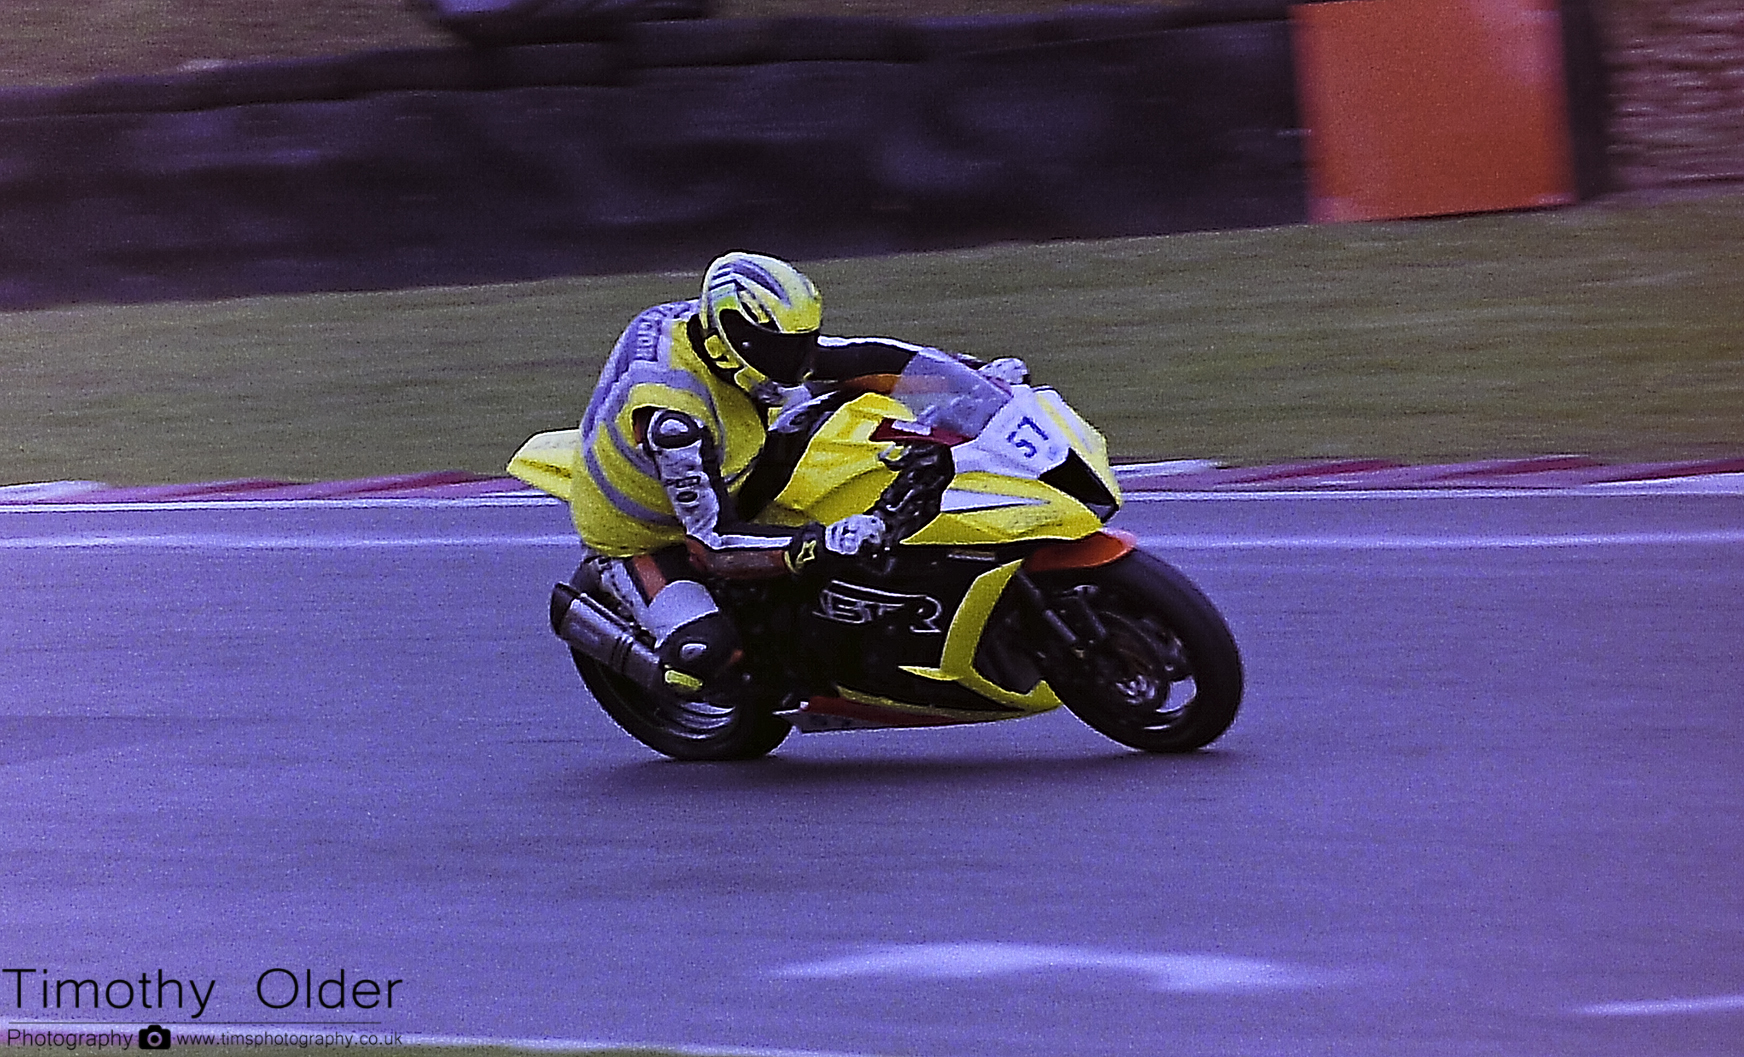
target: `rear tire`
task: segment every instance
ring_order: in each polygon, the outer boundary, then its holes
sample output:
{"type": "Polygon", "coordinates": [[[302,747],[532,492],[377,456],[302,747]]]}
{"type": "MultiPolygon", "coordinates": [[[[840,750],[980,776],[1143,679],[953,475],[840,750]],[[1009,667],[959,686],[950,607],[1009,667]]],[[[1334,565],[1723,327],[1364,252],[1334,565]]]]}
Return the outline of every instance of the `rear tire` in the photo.
{"type": "Polygon", "coordinates": [[[789,724],[752,699],[729,705],[685,700],[669,695],[652,692],[587,655],[572,649],[572,656],[584,682],[606,712],[624,730],[647,747],[674,759],[689,761],[725,761],[754,759],[770,753],[792,730],[789,724]]]}
{"type": "Polygon", "coordinates": [[[1090,605],[1108,633],[1082,657],[1071,660],[1053,683],[1066,707],[1093,729],[1126,746],[1152,753],[1183,753],[1200,749],[1220,737],[1233,722],[1242,699],[1244,672],[1237,645],[1224,619],[1207,597],[1184,575],[1164,561],[1137,550],[1113,563],[1078,575],[1097,589],[1090,605]]]}

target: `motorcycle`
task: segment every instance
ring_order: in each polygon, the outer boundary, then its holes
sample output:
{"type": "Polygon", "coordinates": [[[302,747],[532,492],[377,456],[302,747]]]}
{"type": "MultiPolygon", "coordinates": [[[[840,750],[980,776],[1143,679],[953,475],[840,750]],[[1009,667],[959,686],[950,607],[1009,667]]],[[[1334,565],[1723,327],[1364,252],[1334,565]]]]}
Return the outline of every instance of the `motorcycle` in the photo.
{"type": "MultiPolygon", "coordinates": [[[[947,356],[917,355],[887,392],[835,386],[809,390],[779,415],[758,465],[739,493],[740,510],[758,510],[757,521],[795,527],[871,511],[885,521],[887,544],[851,559],[826,556],[795,575],[708,581],[718,606],[737,623],[745,654],[730,678],[697,701],[673,695],[664,685],[652,641],[590,577],[588,563],[552,594],[551,622],[595,699],[619,726],[651,749],[680,760],[742,760],[770,753],[794,730],[808,732],[975,723],[1037,715],[1063,706],[1092,728],[1123,745],[1153,753],[1187,753],[1212,743],[1230,727],[1242,699],[1244,672],[1236,642],[1217,608],[1183,573],[1137,547],[1133,535],[1106,526],[1123,501],[1101,436],[1051,388],[995,382],[947,356]]],[[[568,502],[580,437],[577,429],[535,435],[508,467],[523,480],[568,502]]]]}

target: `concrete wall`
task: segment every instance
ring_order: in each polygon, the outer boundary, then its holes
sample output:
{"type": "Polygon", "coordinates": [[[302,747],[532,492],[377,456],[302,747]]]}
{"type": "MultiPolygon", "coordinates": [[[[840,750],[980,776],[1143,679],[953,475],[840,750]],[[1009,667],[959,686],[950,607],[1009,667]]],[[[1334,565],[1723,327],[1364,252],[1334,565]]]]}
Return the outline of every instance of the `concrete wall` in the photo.
{"type": "Polygon", "coordinates": [[[560,274],[697,266],[728,245],[806,258],[962,246],[998,240],[1142,234],[1295,222],[1303,217],[1303,175],[1284,5],[1274,0],[1223,0],[1202,6],[995,20],[744,20],[645,24],[615,42],[476,51],[462,47],[226,68],[176,76],[101,81],[69,88],[0,91],[0,307],[506,280],[560,274]]]}

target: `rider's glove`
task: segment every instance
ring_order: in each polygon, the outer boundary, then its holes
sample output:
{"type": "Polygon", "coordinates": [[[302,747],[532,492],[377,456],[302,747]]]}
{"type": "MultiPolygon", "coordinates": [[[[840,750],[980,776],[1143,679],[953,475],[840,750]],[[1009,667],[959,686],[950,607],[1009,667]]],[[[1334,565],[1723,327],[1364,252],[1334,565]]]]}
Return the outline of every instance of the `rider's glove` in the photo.
{"type": "Polygon", "coordinates": [[[852,557],[857,556],[868,547],[875,547],[884,541],[885,523],[876,515],[856,514],[834,522],[825,528],[824,543],[827,550],[839,555],[852,557]]]}
{"type": "Polygon", "coordinates": [[[1010,385],[1027,383],[1029,376],[1029,371],[1026,362],[1016,357],[1001,357],[988,362],[977,369],[977,373],[990,380],[1010,385]]]}
{"type": "Polygon", "coordinates": [[[805,525],[795,535],[785,552],[788,569],[796,575],[823,571],[882,543],[886,529],[883,520],[874,515],[856,514],[842,519],[827,526],[815,522],[805,525]]]}

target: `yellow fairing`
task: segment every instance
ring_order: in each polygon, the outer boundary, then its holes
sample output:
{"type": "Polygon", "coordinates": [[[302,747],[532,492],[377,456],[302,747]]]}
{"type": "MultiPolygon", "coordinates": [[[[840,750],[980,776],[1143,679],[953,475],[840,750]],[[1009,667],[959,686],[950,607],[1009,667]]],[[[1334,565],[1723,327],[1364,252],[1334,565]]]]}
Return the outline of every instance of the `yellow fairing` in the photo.
{"type": "Polygon", "coordinates": [[[1017,693],[994,684],[973,668],[974,655],[987,622],[1005,587],[1021,566],[1022,561],[1014,561],[984,573],[973,582],[951,622],[937,667],[903,666],[903,670],[918,677],[957,684],[988,699],[1032,713],[1044,712],[1058,707],[1063,703],[1045,681],[1039,681],[1029,692],[1017,693]]]}
{"type": "Polygon", "coordinates": [[[1110,463],[1104,436],[1077,413],[1051,388],[1034,389],[1035,395],[1052,422],[1066,430],[1087,466],[1092,470],[1119,505],[1122,499],[1122,493],[1110,463]]]}
{"type": "Polygon", "coordinates": [[[903,542],[912,544],[989,545],[1028,539],[1077,539],[1102,529],[1103,521],[1078,501],[1039,481],[971,471],[954,478],[947,500],[986,504],[978,509],[947,510],[903,542]]]}
{"type": "Polygon", "coordinates": [[[792,526],[811,521],[827,523],[868,510],[896,475],[873,457],[879,446],[870,440],[870,435],[887,416],[906,420],[908,412],[900,403],[880,394],[868,393],[854,399],[832,416],[813,437],[792,477],[760,519],[774,524],[792,526]]]}
{"type": "MultiPolygon", "coordinates": [[[[871,442],[870,435],[884,419],[907,420],[911,412],[900,403],[882,394],[867,393],[846,404],[814,436],[792,478],[759,520],[782,525],[799,525],[811,520],[826,523],[867,511],[896,476],[873,457],[881,447],[894,451],[896,446],[871,442]]],[[[903,543],[970,546],[999,544],[1037,538],[1078,539],[1102,529],[1103,521],[1077,500],[1038,480],[983,472],[965,472],[954,477],[944,512],[903,543]]],[[[1061,426],[1067,426],[1089,464],[1115,497],[1120,494],[1107,463],[1101,436],[1062,406],[1063,415],[1050,406],[1045,408],[1061,426]]]]}

